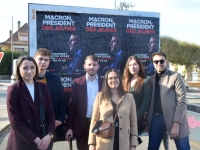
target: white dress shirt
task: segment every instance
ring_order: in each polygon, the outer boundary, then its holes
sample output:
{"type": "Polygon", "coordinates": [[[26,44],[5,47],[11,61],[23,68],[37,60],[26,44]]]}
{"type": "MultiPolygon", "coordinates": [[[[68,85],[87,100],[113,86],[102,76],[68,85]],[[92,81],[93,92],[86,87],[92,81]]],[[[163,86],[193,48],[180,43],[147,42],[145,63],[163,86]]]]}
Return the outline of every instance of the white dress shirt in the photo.
{"type": "Polygon", "coordinates": [[[93,105],[96,95],[97,94],[99,90],[97,89],[99,89],[98,82],[98,76],[96,73],[96,77],[94,81],[89,80],[86,74],[87,93],[87,111],[86,116],[87,118],[91,118],[92,115],[93,105]]]}
{"type": "Polygon", "coordinates": [[[25,83],[28,89],[34,103],[34,84],[31,84],[25,83]]]}

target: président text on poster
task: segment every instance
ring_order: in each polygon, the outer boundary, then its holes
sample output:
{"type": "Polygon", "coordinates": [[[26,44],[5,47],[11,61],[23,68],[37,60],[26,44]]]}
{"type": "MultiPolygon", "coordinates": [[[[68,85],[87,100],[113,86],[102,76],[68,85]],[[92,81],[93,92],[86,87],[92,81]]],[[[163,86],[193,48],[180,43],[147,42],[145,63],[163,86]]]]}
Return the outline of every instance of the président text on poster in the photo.
{"type": "Polygon", "coordinates": [[[154,29],[155,25],[152,22],[152,20],[138,19],[129,19],[126,27],[126,33],[135,34],[155,34],[155,30],[154,29]]]}
{"type": "Polygon", "coordinates": [[[97,17],[88,17],[88,21],[86,23],[86,32],[107,32],[116,33],[117,31],[116,24],[113,19],[113,18],[97,17]]]}
{"type": "Polygon", "coordinates": [[[56,30],[60,31],[58,30],[69,31],[76,31],[75,22],[70,15],[44,15],[44,18],[42,22],[42,30],[56,30]]]}

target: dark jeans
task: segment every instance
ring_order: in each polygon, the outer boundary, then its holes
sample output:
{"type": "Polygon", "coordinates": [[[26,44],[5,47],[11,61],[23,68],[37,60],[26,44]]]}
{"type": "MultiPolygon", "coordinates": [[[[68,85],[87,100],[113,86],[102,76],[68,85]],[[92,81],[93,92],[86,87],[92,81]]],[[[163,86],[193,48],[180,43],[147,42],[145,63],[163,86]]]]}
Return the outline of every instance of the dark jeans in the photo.
{"type": "MultiPolygon", "coordinates": [[[[149,141],[148,150],[158,150],[160,146],[161,140],[162,142],[163,137],[167,130],[166,127],[163,115],[161,114],[153,114],[153,115],[149,131],[149,141]]],[[[174,141],[176,145],[177,150],[190,150],[189,140],[188,136],[180,139],[174,139],[174,141]]]]}

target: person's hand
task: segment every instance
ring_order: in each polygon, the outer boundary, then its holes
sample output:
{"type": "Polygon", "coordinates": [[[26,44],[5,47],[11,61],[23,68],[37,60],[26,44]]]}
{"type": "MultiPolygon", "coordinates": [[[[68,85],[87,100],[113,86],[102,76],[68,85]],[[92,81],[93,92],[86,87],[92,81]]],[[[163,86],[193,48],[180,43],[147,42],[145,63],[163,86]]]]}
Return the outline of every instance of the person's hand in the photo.
{"type": "Polygon", "coordinates": [[[94,145],[89,145],[89,150],[96,150],[96,146],[94,145]]]}
{"type": "Polygon", "coordinates": [[[69,140],[69,136],[73,137],[73,133],[72,129],[68,129],[66,133],[66,136],[65,137],[68,142],[69,140]]]}
{"type": "Polygon", "coordinates": [[[136,147],[131,146],[130,149],[131,150],[136,150],[136,147]]]}
{"type": "Polygon", "coordinates": [[[49,144],[51,141],[51,137],[48,133],[47,135],[43,137],[41,141],[40,140],[38,147],[37,145],[38,149],[42,150],[46,150],[48,148],[49,144]]]}
{"type": "Polygon", "coordinates": [[[178,137],[179,133],[179,124],[175,122],[173,123],[173,127],[172,127],[170,136],[172,139],[178,137]]]}
{"type": "Polygon", "coordinates": [[[58,120],[55,120],[55,128],[56,128],[62,124],[62,122],[58,120]]]}
{"type": "Polygon", "coordinates": [[[38,136],[34,141],[36,144],[38,146],[41,140],[38,136]]]}

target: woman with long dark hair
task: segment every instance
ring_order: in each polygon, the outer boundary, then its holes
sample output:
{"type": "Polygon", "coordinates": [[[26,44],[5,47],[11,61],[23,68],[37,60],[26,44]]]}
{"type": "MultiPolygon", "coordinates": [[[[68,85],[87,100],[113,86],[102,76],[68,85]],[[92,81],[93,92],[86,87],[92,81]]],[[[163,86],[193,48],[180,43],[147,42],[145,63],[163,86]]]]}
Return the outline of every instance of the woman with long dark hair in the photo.
{"type": "Polygon", "coordinates": [[[111,69],[106,72],[103,84],[102,91],[97,94],[94,104],[93,108],[93,112],[91,122],[90,129],[88,145],[89,143],[89,149],[92,150],[130,150],[135,150],[136,148],[135,147],[139,145],[138,140],[137,122],[136,109],[135,103],[132,94],[128,93],[125,92],[123,86],[122,81],[120,75],[115,69],[111,69]],[[95,124],[98,120],[102,120],[107,121],[114,124],[114,128],[115,130],[114,134],[112,138],[104,138],[100,136],[96,135],[91,132],[95,124]],[[117,112],[117,116],[114,122],[114,119],[117,112]]]}
{"type": "Polygon", "coordinates": [[[149,80],[147,79],[143,69],[143,66],[141,62],[137,56],[130,56],[127,61],[126,64],[123,75],[123,83],[125,91],[129,92],[134,95],[133,96],[135,100],[137,110],[138,128],[138,133],[140,134],[144,131],[147,124],[147,122],[144,122],[144,117],[147,117],[145,113],[148,112],[149,107],[152,93],[152,88],[151,88],[149,80]]]}
{"type": "Polygon", "coordinates": [[[32,57],[26,56],[22,56],[24,57],[19,58],[16,71],[16,79],[19,81],[8,87],[7,94],[7,109],[10,123],[11,127],[11,132],[8,141],[7,146],[7,150],[50,150],[52,149],[52,140],[54,132],[55,126],[55,118],[52,105],[51,98],[47,85],[40,83],[35,82],[38,74],[38,70],[37,65],[35,61],[32,57]]]}

